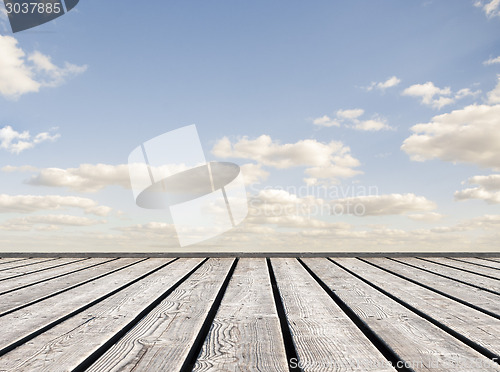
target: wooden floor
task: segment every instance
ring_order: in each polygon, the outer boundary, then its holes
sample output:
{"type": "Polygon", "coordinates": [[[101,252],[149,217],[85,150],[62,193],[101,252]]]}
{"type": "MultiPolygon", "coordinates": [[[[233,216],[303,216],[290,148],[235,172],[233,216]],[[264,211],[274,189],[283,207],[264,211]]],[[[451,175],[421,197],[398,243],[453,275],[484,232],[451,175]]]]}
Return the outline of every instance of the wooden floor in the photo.
{"type": "Polygon", "coordinates": [[[48,258],[22,258],[0,258],[0,371],[199,371],[264,371],[500,371],[500,257],[413,257],[219,258],[48,258]]]}

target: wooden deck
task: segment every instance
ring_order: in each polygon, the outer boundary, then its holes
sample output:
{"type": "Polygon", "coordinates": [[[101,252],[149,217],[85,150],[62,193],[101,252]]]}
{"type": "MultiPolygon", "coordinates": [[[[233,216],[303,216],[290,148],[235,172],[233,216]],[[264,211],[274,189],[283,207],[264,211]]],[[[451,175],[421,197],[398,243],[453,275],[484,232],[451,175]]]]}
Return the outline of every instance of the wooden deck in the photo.
{"type": "Polygon", "coordinates": [[[262,372],[287,371],[500,371],[500,257],[335,257],[271,258],[267,257],[219,258],[189,257],[180,258],[120,257],[8,257],[0,259],[0,371],[167,371],[262,372]]]}

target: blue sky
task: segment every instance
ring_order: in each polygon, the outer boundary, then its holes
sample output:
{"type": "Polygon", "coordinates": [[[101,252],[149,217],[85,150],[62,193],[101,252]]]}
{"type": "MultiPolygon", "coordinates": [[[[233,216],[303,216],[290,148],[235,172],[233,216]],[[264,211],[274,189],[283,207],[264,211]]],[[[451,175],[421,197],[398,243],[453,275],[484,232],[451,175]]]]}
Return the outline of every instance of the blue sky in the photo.
{"type": "Polygon", "coordinates": [[[371,1],[293,1],[281,2],[203,1],[157,2],[150,6],[114,1],[83,0],[74,10],[52,22],[12,35],[5,16],[0,13],[0,242],[3,251],[90,250],[177,251],[181,249],[170,221],[160,212],[137,208],[128,185],[127,162],[129,153],[142,142],[179,127],[196,124],[208,160],[232,161],[242,166],[251,207],[247,219],[236,229],[199,245],[183,248],[193,251],[281,251],[285,250],[350,251],[498,251],[500,216],[500,8],[499,0],[371,1]],[[348,205],[360,205],[365,213],[356,216],[347,211],[348,205]],[[344,208],[344,213],[333,215],[317,206],[344,208]],[[307,206],[322,213],[303,213],[307,206]]]}

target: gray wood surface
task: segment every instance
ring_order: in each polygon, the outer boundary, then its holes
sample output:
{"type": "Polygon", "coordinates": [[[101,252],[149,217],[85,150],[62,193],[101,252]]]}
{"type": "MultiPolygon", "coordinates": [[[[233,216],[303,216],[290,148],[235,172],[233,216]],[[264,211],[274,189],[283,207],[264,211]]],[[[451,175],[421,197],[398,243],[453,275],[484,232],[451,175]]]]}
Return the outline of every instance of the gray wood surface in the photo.
{"type": "MultiPolygon", "coordinates": [[[[492,317],[417,285],[395,276],[362,261],[347,258],[334,260],[356,274],[379,287],[433,319],[450,328],[493,353],[500,356],[500,320],[492,317]]],[[[371,298],[374,302],[383,306],[390,305],[393,301],[384,301],[384,295],[380,294],[371,298]]],[[[345,279],[347,287],[348,273],[331,277],[329,282],[337,283],[345,279]]],[[[328,266],[323,263],[322,272],[327,273],[328,266]]],[[[399,316],[392,320],[396,323],[403,317],[399,316]]],[[[404,339],[402,333],[398,336],[393,335],[399,339],[404,339]]],[[[445,354],[448,359],[455,351],[445,354]]],[[[419,344],[422,340],[413,340],[419,344]]],[[[353,279],[349,281],[354,287],[353,279]]],[[[429,359],[422,355],[422,359],[429,359]]],[[[378,326],[383,325],[377,321],[378,326]]],[[[335,271],[340,270],[335,267],[335,271]]],[[[431,354],[435,353],[431,349],[431,354]]]]}
{"type": "Polygon", "coordinates": [[[465,257],[458,260],[463,261],[471,263],[482,266],[486,266],[490,268],[494,268],[495,269],[500,270],[500,262],[496,262],[491,260],[487,260],[479,258],[473,257],[465,257]]]}
{"type": "MultiPolygon", "coordinates": [[[[71,265],[60,267],[61,271],[66,270],[72,270],[84,268],[87,269],[76,272],[51,280],[12,291],[0,296],[0,317],[6,312],[11,311],[16,308],[39,300],[46,297],[75,286],[102,275],[104,275],[127,265],[135,261],[130,259],[121,259],[109,261],[109,259],[96,258],[76,263],[76,265],[71,265]],[[104,262],[102,265],[86,268],[91,265],[99,263],[104,262]]],[[[20,282],[27,277],[22,277],[16,280],[16,283],[20,282]]],[[[10,281],[0,283],[0,288],[5,284],[10,281]]]]}
{"type": "Polygon", "coordinates": [[[147,259],[139,263],[140,259],[127,259],[129,263],[138,262],[138,263],[129,267],[74,289],[50,298],[23,309],[11,313],[0,318],[0,329],[2,329],[2,336],[0,339],[0,350],[44,327],[62,318],[66,315],[71,313],[134,280],[148,272],[157,268],[170,260],[168,259],[147,259]]]}
{"type": "Polygon", "coordinates": [[[30,260],[30,258],[23,258],[15,257],[5,258],[5,257],[0,259],[0,268],[6,267],[2,265],[15,263],[17,262],[30,260]]]}
{"type": "Polygon", "coordinates": [[[289,370],[287,362],[283,339],[273,297],[266,261],[262,258],[249,258],[240,260],[232,277],[214,321],[193,371],[200,372],[241,372],[245,371],[266,372],[284,372],[289,370]]]}
{"type": "MultiPolygon", "coordinates": [[[[54,277],[62,273],[67,272],[71,272],[76,269],[74,268],[86,266],[88,262],[93,262],[93,259],[83,259],[58,267],[47,270],[40,271],[32,274],[15,278],[15,280],[8,280],[0,281],[0,294],[5,293],[3,292],[14,290],[39,281],[54,277]]],[[[98,259],[102,262],[109,259],[98,259]]]]}
{"type": "Polygon", "coordinates": [[[441,263],[447,265],[455,267],[453,268],[463,269],[464,271],[476,273],[474,274],[478,275],[482,275],[487,276],[500,281],[500,272],[492,268],[489,268],[471,263],[466,262],[448,258],[424,258],[433,262],[441,263]]]}
{"type": "MultiPolygon", "coordinates": [[[[39,268],[50,267],[48,266],[56,265],[60,258],[45,258],[43,259],[35,258],[27,261],[18,262],[14,262],[1,266],[0,267],[0,280],[13,276],[26,273],[31,271],[35,271],[39,268]]],[[[66,258],[67,261],[73,261],[78,260],[77,258],[66,258]]]]}
{"type": "Polygon", "coordinates": [[[300,362],[305,372],[312,371],[316,372],[343,371],[395,371],[392,367],[388,366],[388,362],[378,350],[302,266],[297,260],[291,259],[272,259],[272,263],[281,296],[300,362]]]}
{"type": "MultiPolygon", "coordinates": [[[[407,265],[400,262],[382,258],[369,258],[364,260],[375,264],[407,278],[415,280],[417,282],[435,289],[441,292],[457,298],[496,314],[500,314],[500,309],[499,296],[494,294],[456,281],[452,279],[448,279],[407,265]]],[[[412,264],[422,262],[419,260],[409,259],[400,260],[412,264]]]]}
{"type": "MultiPolygon", "coordinates": [[[[39,371],[71,371],[89,358],[98,360],[87,370],[91,372],[179,371],[199,334],[235,259],[231,258],[212,258],[198,267],[204,258],[185,258],[178,260],[162,258],[94,258],[76,262],[76,257],[53,259],[37,257],[20,261],[0,259],[0,273],[22,275],[8,280],[0,280],[0,371],[26,372],[39,371]],[[171,293],[165,292],[194,268],[198,269],[171,293]],[[103,354],[97,353],[105,345],[103,354]]],[[[455,331],[493,353],[500,353],[500,321],[495,314],[500,314],[500,295],[458,281],[469,280],[487,287],[500,281],[411,257],[391,259],[376,257],[359,259],[337,257],[333,259],[357,275],[350,273],[325,258],[303,258],[303,262],[356,314],[355,323],[323,288],[295,258],[271,258],[272,265],[294,343],[304,372],[341,371],[394,371],[373,342],[357,327],[360,323],[368,327],[416,372],[464,371],[500,371],[500,365],[492,362],[453,335],[455,331]],[[431,322],[439,322],[450,331],[446,332],[431,322]],[[454,278],[450,279],[434,274],[433,270],[454,278]],[[397,302],[407,302],[414,311],[397,302]],[[401,261],[422,267],[411,267],[401,261]],[[391,270],[402,278],[384,270],[391,270]]],[[[253,371],[288,371],[285,349],[265,258],[240,258],[210,329],[204,328],[208,333],[194,370],[216,372],[253,371]]],[[[496,265],[500,260],[464,257],[461,264],[486,269],[496,273],[500,271],[487,265],[496,265]]]]}
{"type": "Polygon", "coordinates": [[[50,261],[42,262],[32,265],[16,268],[14,268],[0,272],[0,281],[11,281],[13,280],[17,282],[17,279],[23,276],[29,276],[37,274],[41,272],[50,270],[54,268],[60,267],[74,262],[78,262],[87,259],[77,258],[63,258],[50,261]]]}
{"type": "Polygon", "coordinates": [[[178,288],[164,300],[90,367],[87,372],[100,372],[178,371],[183,363],[231,266],[233,259],[210,259],[178,288]]]}
{"type": "Polygon", "coordinates": [[[444,275],[448,277],[472,284],[479,287],[487,289],[500,295],[500,281],[499,281],[470,273],[457,269],[452,268],[416,258],[403,258],[401,259],[395,259],[401,262],[405,262],[420,268],[423,268],[431,271],[435,273],[444,275]]]}
{"type": "Polygon", "coordinates": [[[67,320],[37,337],[31,342],[22,345],[0,359],[0,365],[7,370],[49,372],[70,371],[79,365],[82,361],[124,327],[153,301],[164,293],[170,287],[203,260],[199,258],[179,260],[164,268],[151,274],[145,278],[79,314],[67,320]]]}

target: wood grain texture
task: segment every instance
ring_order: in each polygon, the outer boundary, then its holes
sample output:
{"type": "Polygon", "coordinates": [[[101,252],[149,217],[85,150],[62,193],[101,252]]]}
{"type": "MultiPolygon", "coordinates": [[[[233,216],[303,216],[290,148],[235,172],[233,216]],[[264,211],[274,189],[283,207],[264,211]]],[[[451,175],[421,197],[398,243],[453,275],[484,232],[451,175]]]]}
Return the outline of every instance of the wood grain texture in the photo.
{"type": "Polygon", "coordinates": [[[316,372],[329,371],[359,371],[363,370],[378,371],[395,371],[392,367],[388,366],[388,362],[378,350],[302,266],[297,260],[291,259],[271,259],[280,293],[299,359],[305,372],[312,371],[316,372]]]}
{"type": "Polygon", "coordinates": [[[394,259],[400,262],[410,263],[412,265],[417,267],[426,269],[435,273],[439,274],[471,284],[494,292],[500,295],[500,281],[495,280],[466,272],[437,264],[432,262],[426,261],[416,258],[403,258],[401,259],[394,259]]]}
{"type": "Polygon", "coordinates": [[[496,262],[491,260],[487,260],[479,258],[473,257],[463,257],[465,258],[461,258],[458,260],[472,263],[478,265],[500,270],[500,262],[496,262]]]}
{"type": "MultiPolygon", "coordinates": [[[[26,287],[18,289],[13,288],[11,292],[0,295],[0,317],[6,312],[21,306],[31,303],[40,299],[68,289],[83,283],[99,276],[107,274],[131,263],[130,259],[113,259],[109,263],[109,259],[103,259],[97,258],[79,262],[74,265],[68,265],[57,269],[49,270],[55,274],[60,273],[68,272],[68,274],[57,278],[26,287]],[[68,270],[85,269],[77,272],[72,272],[68,270]],[[99,263],[104,263],[100,265],[88,267],[99,263]]],[[[28,277],[22,277],[16,280],[16,284],[23,285],[23,280],[28,277]]],[[[4,288],[3,284],[7,284],[8,282],[4,283],[0,282],[0,288],[4,288]]]]}
{"type": "MultiPolygon", "coordinates": [[[[343,266],[365,279],[430,317],[490,351],[500,356],[500,341],[498,337],[500,333],[500,320],[494,318],[434,292],[395,276],[364,262],[354,259],[335,259],[343,266]]],[[[378,295],[373,301],[384,305],[392,303],[384,300],[384,295],[378,295]]],[[[347,275],[342,275],[330,279],[340,281],[347,275]]],[[[327,270],[327,265],[322,265],[323,272],[327,270]]]]}
{"type": "Polygon", "coordinates": [[[232,277],[221,304],[193,371],[200,372],[235,372],[244,371],[267,372],[283,372],[288,371],[286,356],[283,339],[274,301],[267,266],[266,260],[262,258],[240,259],[232,277]]]}
{"type": "Polygon", "coordinates": [[[234,259],[210,259],[131,330],[101,357],[87,369],[87,372],[168,371],[178,371],[182,365],[232,264],[234,259]]]}
{"type": "Polygon", "coordinates": [[[22,258],[16,257],[12,257],[10,258],[1,258],[0,261],[0,268],[4,268],[5,266],[2,265],[8,264],[12,264],[17,262],[30,260],[30,258],[22,258]]]}
{"type": "Polygon", "coordinates": [[[52,270],[73,263],[82,261],[87,259],[77,258],[63,258],[47,262],[43,262],[33,265],[23,267],[15,269],[7,270],[0,273],[0,281],[11,281],[17,282],[18,279],[22,277],[29,277],[43,272],[52,270]]]}
{"type": "Polygon", "coordinates": [[[398,274],[422,284],[428,286],[448,295],[470,303],[481,308],[496,314],[500,314],[500,309],[499,296],[489,292],[437,275],[419,269],[411,266],[406,265],[401,262],[407,262],[410,264],[419,264],[420,260],[412,259],[399,259],[395,260],[383,259],[376,259],[372,258],[368,259],[362,259],[372,263],[398,274]]]}
{"type": "MultiPolygon", "coordinates": [[[[23,287],[39,281],[59,275],[65,272],[71,272],[75,270],[75,268],[80,267],[87,265],[87,262],[93,262],[92,258],[80,260],[71,262],[66,265],[61,266],[50,269],[37,272],[30,275],[18,277],[11,281],[11,280],[0,281],[0,294],[1,294],[7,291],[15,290],[17,288],[23,287]]],[[[105,258],[100,260],[106,260],[105,258]]]]}
{"type": "MultiPolygon", "coordinates": [[[[59,264],[61,259],[32,259],[29,263],[23,262],[15,263],[6,267],[0,267],[0,280],[4,280],[21,275],[25,275],[28,273],[32,272],[59,264]]],[[[68,258],[64,261],[66,262],[76,261],[81,259],[70,258],[68,258]]]]}
{"type": "Polygon", "coordinates": [[[55,372],[70,371],[76,367],[92,353],[123,328],[153,301],[203,260],[199,258],[179,260],[150,275],[81,313],[67,320],[37,337],[30,342],[22,345],[0,359],[0,365],[8,371],[20,371],[55,372]]]}
{"type": "Polygon", "coordinates": [[[477,275],[483,275],[494,279],[500,281],[500,273],[497,269],[489,268],[471,263],[466,262],[453,259],[445,258],[425,258],[426,260],[451,266],[455,268],[461,269],[467,272],[471,272],[477,275]]]}
{"type": "Polygon", "coordinates": [[[98,299],[145,274],[146,273],[157,268],[170,260],[166,259],[147,259],[139,263],[140,259],[124,259],[131,263],[138,262],[132,266],[86,284],[82,286],[50,298],[4,316],[0,318],[0,329],[2,329],[2,336],[0,339],[0,350],[44,327],[72,312],[77,310],[91,302],[98,299]]]}

